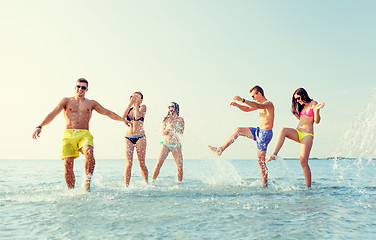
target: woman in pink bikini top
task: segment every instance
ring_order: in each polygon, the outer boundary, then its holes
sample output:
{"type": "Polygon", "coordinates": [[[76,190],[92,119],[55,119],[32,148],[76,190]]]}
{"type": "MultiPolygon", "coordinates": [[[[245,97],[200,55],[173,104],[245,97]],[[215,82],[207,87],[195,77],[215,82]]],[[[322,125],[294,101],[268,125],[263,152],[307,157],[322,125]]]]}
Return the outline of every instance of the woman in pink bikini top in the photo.
{"type": "Polygon", "coordinates": [[[299,119],[299,123],[296,129],[292,128],[283,128],[280,132],[275,145],[274,150],[272,154],[267,161],[275,160],[277,159],[277,155],[282,146],[286,137],[301,144],[301,148],[300,161],[304,174],[306,183],[306,187],[311,188],[311,173],[310,168],[308,164],[309,155],[313,144],[313,127],[314,123],[318,124],[321,119],[319,112],[320,109],[324,107],[324,103],[319,104],[315,101],[311,99],[308,95],[307,91],[303,88],[299,88],[294,92],[292,100],[292,112],[295,117],[299,119]]]}

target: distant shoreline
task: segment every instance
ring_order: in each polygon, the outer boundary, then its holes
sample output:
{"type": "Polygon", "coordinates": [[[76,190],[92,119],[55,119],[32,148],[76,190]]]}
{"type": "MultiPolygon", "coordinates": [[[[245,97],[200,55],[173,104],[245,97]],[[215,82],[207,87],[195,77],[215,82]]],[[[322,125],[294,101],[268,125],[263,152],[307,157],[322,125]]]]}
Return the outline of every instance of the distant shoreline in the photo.
{"type": "MultiPolygon", "coordinates": [[[[328,160],[332,161],[335,160],[356,160],[361,159],[372,160],[376,160],[376,158],[357,158],[353,157],[349,158],[345,157],[330,157],[322,158],[312,157],[314,158],[309,158],[309,160],[321,160],[319,161],[328,160]]],[[[0,161],[53,161],[57,160],[58,161],[63,161],[59,158],[54,158],[56,159],[0,159],[0,161]]],[[[256,159],[222,159],[219,161],[256,161],[256,159]]],[[[96,159],[96,161],[124,161],[126,160],[122,158],[116,159],[106,159],[102,158],[100,159],[96,159]]],[[[186,159],[183,161],[192,161],[203,160],[214,161],[214,159],[186,159]]],[[[300,160],[299,158],[293,157],[294,158],[287,157],[282,158],[285,160],[300,160]]],[[[79,161],[84,161],[84,158],[80,158],[75,159],[79,161]]],[[[150,158],[145,160],[149,161],[156,161],[156,159],[152,159],[151,160],[150,158]]],[[[171,159],[173,158],[167,158],[167,160],[171,159]]]]}

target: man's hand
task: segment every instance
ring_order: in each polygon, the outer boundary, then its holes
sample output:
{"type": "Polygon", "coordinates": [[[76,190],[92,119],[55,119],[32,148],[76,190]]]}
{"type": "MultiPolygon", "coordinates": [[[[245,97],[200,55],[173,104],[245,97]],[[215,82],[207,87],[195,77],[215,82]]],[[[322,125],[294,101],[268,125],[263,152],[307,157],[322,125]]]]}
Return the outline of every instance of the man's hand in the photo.
{"type": "Polygon", "coordinates": [[[37,139],[37,137],[40,137],[41,129],[42,128],[38,128],[33,132],[32,137],[33,139],[37,139]]]}
{"type": "Polygon", "coordinates": [[[124,123],[129,127],[132,127],[133,126],[132,122],[125,119],[123,119],[124,123]]]}
{"type": "Polygon", "coordinates": [[[235,96],[233,99],[233,100],[238,101],[243,101],[241,100],[244,99],[239,96],[235,96]]]}

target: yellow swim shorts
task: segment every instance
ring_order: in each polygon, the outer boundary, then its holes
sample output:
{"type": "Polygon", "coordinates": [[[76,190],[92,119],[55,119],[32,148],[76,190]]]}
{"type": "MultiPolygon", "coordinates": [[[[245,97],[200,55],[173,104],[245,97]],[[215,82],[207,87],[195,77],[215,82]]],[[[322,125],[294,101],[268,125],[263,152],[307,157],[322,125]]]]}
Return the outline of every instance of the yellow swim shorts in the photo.
{"type": "Polygon", "coordinates": [[[79,157],[79,150],[82,154],[81,148],[86,145],[94,146],[93,141],[93,137],[89,131],[90,130],[74,129],[66,129],[63,136],[62,145],[62,153],[61,158],[64,159],[69,157],[73,157],[75,158],[79,157]]]}

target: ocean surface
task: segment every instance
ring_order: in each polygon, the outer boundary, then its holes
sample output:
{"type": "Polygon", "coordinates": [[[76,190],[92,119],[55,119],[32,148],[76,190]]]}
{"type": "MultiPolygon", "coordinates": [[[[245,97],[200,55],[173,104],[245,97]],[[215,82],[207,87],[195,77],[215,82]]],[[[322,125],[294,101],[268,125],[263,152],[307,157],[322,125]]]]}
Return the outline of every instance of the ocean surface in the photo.
{"type": "MultiPolygon", "coordinates": [[[[84,191],[82,185],[84,178],[83,159],[77,159],[75,163],[76,185],[75,190],[67,190],[64,179],[63,164],[61,160],[0,160],[0,239],[372,239],[376,238],[376,192],[375,161],[362,159],[342,160],[330,160],[318,159],[309,161],[312,172],[312,189],[306,189],[303,173],[298,160],[281,159],[268,163],[269,173],[269,188],[261,187],[260,170],[255,160],[184,160],[184,178],[182,183],[176,183],[176,170],[174,160],[167,159],[156,182],[147,184],[143,183],[138,164],[134,161],[132,178],[130,187],[125,188],[123,176],[126,160],[97,160],[91,192],[84,191]]],[[[147,163],[150,179],[156,161],[148,159],[147,163]]]]}

